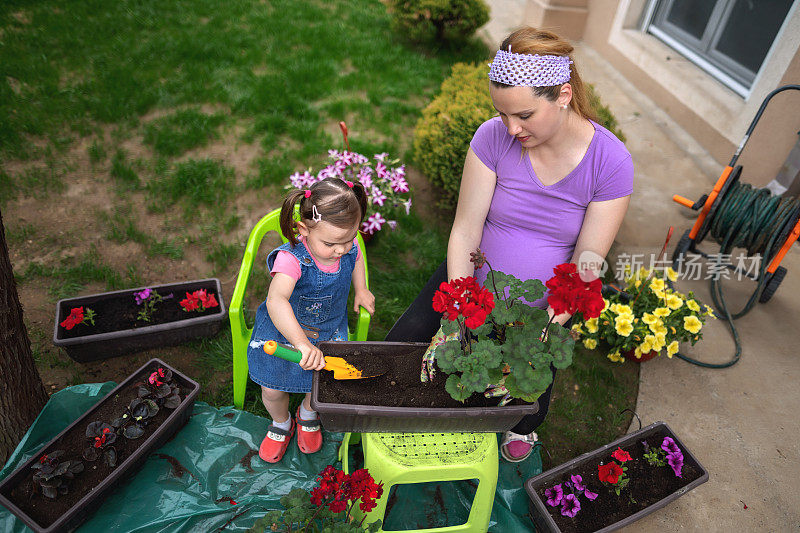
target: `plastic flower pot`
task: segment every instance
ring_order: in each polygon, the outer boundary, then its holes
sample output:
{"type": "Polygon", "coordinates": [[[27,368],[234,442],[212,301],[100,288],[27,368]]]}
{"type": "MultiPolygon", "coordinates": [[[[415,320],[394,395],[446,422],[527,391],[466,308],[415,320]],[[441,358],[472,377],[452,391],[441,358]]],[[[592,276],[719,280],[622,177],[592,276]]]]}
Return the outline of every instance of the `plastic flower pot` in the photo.
{"type": "Polygon", "coordinates": [[[650,360],[658,356],[659,352],[654,350],[652,350],[649,352],[641,354],[641,358],[636,358],[634,354],[636,349],[632,349],[622,353],[622,355],[626,361],[629,360],[638,363],[642,363],[650,360]]]}
{"type": "MultiPolygon", "coordinates": [[[[455,405],[448,407],[401,407],[374,405],[363,403],[336,403],[325,399],[328,387],[345,387],[379,399],[397,387],[403,387],[403,380],[419,386],[421,359],[429,343],[376,342],[330,342],[320,343],[320,348],[326,356],[342,357],[351,362],[354,356],[374,358],[380,358],[389,371],[382,376],[361,380],[344,380],[337,382],[325,371],[314,373],[312,388],[311,407],[319,413],[323,427],[329,431],[350,432],[399,432],[420,433],[443,432],[501,432],[511,429],[526,415],[536,414],[539,408],[538,403],[511,404],[501,407],[497,406],[498,398],[486,400],[487,404],[495,404],[482,407],[465,407],[448,397],[455,405]],[[401,359],[409,359],[402,366],[397,362],[401,359]]],[[[443,382],[446,377],[439,371],[439,380],[419,387],[419,404],[430,405],[425,396],[426,392],[446,395],[443,382]]]]}
{"type": "Polygon", "coordinates": [[[169,311],[171,321],[164,321],[158,324],[156,320],[149,322],[136,319],[140,307],[135,303],[134,293],[142,291],[145,287],[96,294],[74,298],[58,300],[56,311],[53,341],[56,346],[62,347],[73,360],[83,363],[159,347],[176,345],[193,339],[217,335],[225,323],[227,314],[219,280],[214,278],[147,287],[156,290],[162,297],[172,293],[172,297],[159,303],[157,308],[165,313],[169,311]],[[74,336],[59,324],[70,314],[70,310],[77,307],[91,308],[97,313],[96,324],[113,316],[119,318],[120,329],[104,332],[97,332],[98,328],[87,325],[79,325],[80,336],[74,336]],[[183,311],[178,303],[186,294],[199,289],[206,289],[209,293],[214,292],[219,305],[201,313],[183,311]],[[106,313],[98,312],[101,305],[114,306],[107,308],[120,310],[106,313]]]}
{"type": "MultiPolygon", "coordinates": [[[[527,480],[525,487],[530,499],[530,513],[537,532],[593,531],[602,532],[613,531],[630,524],[658,510],[708,480],[709,474],[665,422],[657,422],[648,426],[527,480]],[[625,450],[634,450],[644,440],[661,441],[665,435],[671,437],[682,451],[684,459],[683,478],[677,478],[669,466],[650,466],[645,460],[634,457],[634,461],[640,461],[647,475],[637,470],[628,485],[618,497],[612,489],[605,487],[596,479],[584,473],[583,483],[599,496],[591,502],[581,495],[581,508],[574,518],[560,519],[558,508],[547,505],[544,490],[569,480],[572,473],[595,471],[601,462],[607,464],[611,461],[611,454],[619,447],[625,450]],[[602,516],[598,518],[592,515],[592,506],[610,504],[611,508],[629,500],[627,490],[638,501],[640,509],[617,519],[602,516]],[[637,487],[656,487],[652,477],[663,474],[672,480],[672,491],[659,485],[654,493],[644,497],[636,493],[637,487]],[[601,518],[607,518],[606,523],[601,518]]],[[[628,470],[630,475],[633,463],[628,462],[628,470]]]]}
{"type": "Polygon", "coordinates": [[[133,373],[85,413],[39,450],[36,455],[23,464],[0,483],[0,504],[6,507],[36,533],[51,533],[71,531],[87,519],[116,487],[135,475],[150,454],[167,442],[190,418],[200,387],[198,383],[158,359],[152,359],[133,373]],[[125,404],[137,396],[139,383],[147,381],[151,371],[160,368],[172,370],[173,379],[180,388],[181,403],[174,409],[161,408],[162,412],[146,426],[144,435],[138,439],[123,443],[124,437],[119,437],[115,445],[120,449],[116,466],[110,469],[106,476],[104,470],[95,470],[92,466],[101,468],[102,458],[93,463],[84,461],[85,469],[71,480],[73,497],[85,494],[71,506],[62,500],[58,510],[65,509],[53,519],[37,518],[31,515],[39,516],[34,505],[56,505],[59,500],[47,501],[40,495],[29,497],[21,496],[32,483],[32,466],[44,455],[58,449],[65,450],[64,459],[82,459],[82,453],[87,444],[85,434],[88,424],[98,419],[106,418],[110,412],[118,413],[119,405],[125,404]],[[104,476],[92,487],[90,475],[104,476]],[[83,479],[82,489],[76,485],[83,479]],[[68,447],[69,442],[79,443],[68,447]]]}

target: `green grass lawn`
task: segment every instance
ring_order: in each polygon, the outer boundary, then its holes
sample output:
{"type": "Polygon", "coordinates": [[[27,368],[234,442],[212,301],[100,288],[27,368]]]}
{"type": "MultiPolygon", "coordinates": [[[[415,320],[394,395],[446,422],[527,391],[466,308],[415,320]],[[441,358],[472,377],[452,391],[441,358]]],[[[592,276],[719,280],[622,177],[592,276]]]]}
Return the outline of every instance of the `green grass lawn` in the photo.
{"type": "MultiPolygon", "coordinates": [[[[99,206],[76,213],[56,225],[3,217],[14,262],[25,266],[14,273],[25,295],[40,290],[46,303],[99,290],[143,286],[178,270],[198,278],[216,275],[227,281],[235,278],[250,222],[278,205],[289,173],[309,167],[319,168],[329,149],[342,147],[337,122],[347,121],[352,149],[367,155],[383,152],[406,158],[414,125],[455,62],[486,60],[489,51],[477,41],[454,49],[433,50],[410,47],[391,32],[385,5],[378,0],[216,0],[138,1],[30,2],[10,0],[0,4],[0,209],[5,214],[75,204],[74,183],[88,183],[83,199],[106,193],[99,206]],[[254,155],[239,167],[210,147],[247,147],[254,155]],[[97,239],[86,239],[83,228],[100,227],[97,239]],[[86,162],[73,162],[77,146],[86,162]]],[[[627,428],[628,417],[617,414],[636,403],[635,367],[613,366],[596,352],[576,355],[576,365],[558,375],[551,414],[540,433],[553,456],[566,457],[607,441],[627,428]]],[[[402,220],[396,232],[384,231],[368,246],[371,285],[378,304],[368,337],[381,340],[445,255],[451,213],[417,212],[402,220]]],[[[203,399],[217,405],[231,405],[230,333],[192,344],[194,370],[204,387],[203,399]]],[[[43,376],[66,370],[69,383],[92,381],[91,368],[74,363],[51,346],[52,324],[24,301],[35,356],[43,376]]],[[[248,389],[246,409],[265,415],[256,387],[248,389]]],[[[266,275],[250,282],[255,295],[264,294],[266,275]]]]}

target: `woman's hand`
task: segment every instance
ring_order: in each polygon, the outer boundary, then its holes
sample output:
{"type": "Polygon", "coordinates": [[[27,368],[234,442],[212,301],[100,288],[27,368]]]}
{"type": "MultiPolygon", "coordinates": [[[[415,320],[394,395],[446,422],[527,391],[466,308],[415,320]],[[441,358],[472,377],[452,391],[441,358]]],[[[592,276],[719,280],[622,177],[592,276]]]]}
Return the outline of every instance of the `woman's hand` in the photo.
{"type": "Polygon", "coordinates": [[[371,315],[374,314],[375,308],[375,297],[368,289],[364,288],[355,291],[354,300],[354,312],[359,313],[360,307],[364,307],[371,315]]]}
{"type": "Polygon", "coordinates": [[[325,366],[325,360],[322,351],[318,348],[310,343],[301,343],[297,348],[301,352],[302,356],[300,363],[301,368],[308,370],[322,370],[325,366]]]}

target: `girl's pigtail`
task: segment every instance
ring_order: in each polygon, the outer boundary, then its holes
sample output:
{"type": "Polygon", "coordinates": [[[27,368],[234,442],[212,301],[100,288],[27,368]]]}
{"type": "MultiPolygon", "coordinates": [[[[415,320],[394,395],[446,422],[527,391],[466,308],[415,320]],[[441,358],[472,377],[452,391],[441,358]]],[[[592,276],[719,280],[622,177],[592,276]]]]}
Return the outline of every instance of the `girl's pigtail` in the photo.
{"type": "Polygon", "coordinates": [[[356,181],[357,182],[353,182],[352,190],[359,204],[361,212],[360,215],[360,221],[358,222],[363,222],[367,209],[367,194],[365,189],[361,183],[356,181]]]}
{"type": "Polygon", "coordinates": [[[288,240],[292,247],[298,244],[296,225],[294,218],[295,208],[298,201],[302,201],[305,191],[301,190],[293,190],[284,199],[280,214],[280,226],[283,236],[288,240]]]}

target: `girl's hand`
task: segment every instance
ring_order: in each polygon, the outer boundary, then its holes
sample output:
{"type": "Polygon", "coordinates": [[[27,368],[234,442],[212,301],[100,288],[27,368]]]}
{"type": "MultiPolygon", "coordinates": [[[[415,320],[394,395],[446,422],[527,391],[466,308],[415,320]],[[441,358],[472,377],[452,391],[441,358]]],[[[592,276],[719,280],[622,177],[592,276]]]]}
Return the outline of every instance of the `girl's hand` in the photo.
{"type": "Polygon", "coordinates": [[[322,370],[325,366],[325,362],[323,354],[321,350],[315,346],[309,343],[304,343],[296,348],[301,352],[302,356],[300,363],[301,368],[308,370],[322,370]]]}
{"type": "Polygon", "coordinates": [[[354,297],[354,310],[357,314],[359,311],[359,307],[364,307],[370,314],[370,315],[374,314],[375,308],[375,298],[373,294],[367,289],[361,289],[363,290],[356,291],[354,297]]]}

